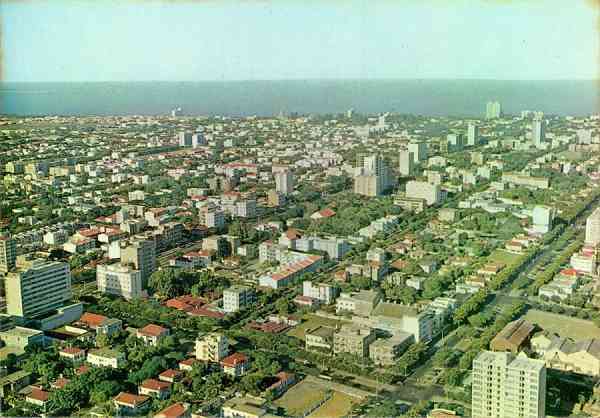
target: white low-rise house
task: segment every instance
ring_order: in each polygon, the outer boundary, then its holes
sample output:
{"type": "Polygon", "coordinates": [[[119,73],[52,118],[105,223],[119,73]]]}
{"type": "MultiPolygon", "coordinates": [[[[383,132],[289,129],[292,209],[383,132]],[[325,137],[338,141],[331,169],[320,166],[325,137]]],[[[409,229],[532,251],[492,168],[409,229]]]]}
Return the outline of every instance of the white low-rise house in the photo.
{"type": "Polygon", "coordinates": [[[163,338],[167,337],[170,333],[169,329],[154,324],[150,324],[137,330],[136,337],[142,339],[146,343],[152,346],[157,346],[163,338]]]}
{"type": "Polygon", "coordinates": [[[87,362],[92,365],[99,367],[103,367],[118,368],[123,367],[126,363],[126,358],[125,354],[121,352],[116,350],[106,349],[99,349],[97,350],[90,350],[87,355],[87,362]]]}

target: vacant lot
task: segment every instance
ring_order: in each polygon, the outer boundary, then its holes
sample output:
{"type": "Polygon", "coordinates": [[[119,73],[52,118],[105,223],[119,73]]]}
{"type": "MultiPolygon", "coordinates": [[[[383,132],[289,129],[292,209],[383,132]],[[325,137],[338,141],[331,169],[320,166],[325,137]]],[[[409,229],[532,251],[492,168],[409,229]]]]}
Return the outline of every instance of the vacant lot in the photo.
{"type": "Polygon", "coordinates": [[[543,329],[557,334],[563,337],[568,337],[576,340],[592,338],[600,338],[600,329],[590,321],[570,317],[562,315],[535,310],[529,310],[525,316],[525,320],[538,325],[543,329]]]}
{"type": "Polygon", "coordinates": [[[493,252],[489,257],[489,261],[502,263],[507,265],[507,266],[514,263],[520,255],[513,254],[504,250],[498,249],[493,252]]]}
{"type": "Polygon", "coordinates": [[[286,416],[302,416],[305,411],[316,404],[324,398],[326,394],[326,389],[313,385],[306,381],[302,381],[291,388],[280,398],[274,402],[276,405],[284,408],[286,412],[286,416]]]}
{"type": "Polygon", "coordinates": [[[308,416],[311,418],[335,418],[348,416],[354,404],[359,401],[359,399],[340,392],[334,392],[332,398],[308,416]]]}
{"type": "Polygon", "coordinates": [[[288,331],[288,335],[304,340],[304,334],[307,329],[315,328],[318,326],[324,326],[335,327],[341,325],[344,321],[321,317],[313,314],[309,314],[303,317],[303,322],[299,325],[288,331]]]}

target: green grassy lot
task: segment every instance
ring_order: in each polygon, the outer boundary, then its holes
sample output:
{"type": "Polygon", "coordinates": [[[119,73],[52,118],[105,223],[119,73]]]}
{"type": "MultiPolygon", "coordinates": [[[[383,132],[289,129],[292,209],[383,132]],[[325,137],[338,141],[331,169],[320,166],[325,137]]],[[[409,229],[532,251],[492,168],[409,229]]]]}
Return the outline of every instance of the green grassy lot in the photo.
{"type": "Polygon", "coordinates": [[[543,329],[557,334],[563,337],[567,337],[576,340],[595,338],[600,338],[600,329],[593,322],[585,320],[557,314],[535,310],[529,310],[524,318],[530,322],[538,325],[543,329]]]}
{"type": "Polygon", "coordinates": [[[314,405],[325,397],[326,393],[325,389],[312,385],[306,381],[302,381],[291,388],[280,398],[275,401],[274,404],[284,408],[286,412],[286,416],[301,416],[309,408],[314,405]]]}
{"type": "Polygon", "coordinates": [[[515,263],[519,256],[519,255],[511,253],[501,249],[496,249],[488,258],[489,261],[503,263],[507,265],[507,266],[515,263]]]}
{"type": "Polygon", "coordinates": [[[359,400],[356,398],[340,392],[334,392],[332,398],[308,416],[310,418],[333,418],[344,417],[348,415],[355,403],[359,400]]]}

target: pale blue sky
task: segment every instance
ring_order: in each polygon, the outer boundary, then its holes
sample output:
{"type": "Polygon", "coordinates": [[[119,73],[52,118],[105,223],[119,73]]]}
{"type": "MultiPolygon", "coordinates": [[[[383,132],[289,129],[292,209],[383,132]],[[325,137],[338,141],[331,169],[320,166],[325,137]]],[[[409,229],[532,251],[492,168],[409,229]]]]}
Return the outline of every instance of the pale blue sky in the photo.
{"type": "Polygon", "coordinates": [[[598,13],[581,0],[275,0],[134,1],[120,0],[0,0],[5,81],[253,80],[258,79],[355,78],[477,78],[500,79],[598,79],[598,13]]]}

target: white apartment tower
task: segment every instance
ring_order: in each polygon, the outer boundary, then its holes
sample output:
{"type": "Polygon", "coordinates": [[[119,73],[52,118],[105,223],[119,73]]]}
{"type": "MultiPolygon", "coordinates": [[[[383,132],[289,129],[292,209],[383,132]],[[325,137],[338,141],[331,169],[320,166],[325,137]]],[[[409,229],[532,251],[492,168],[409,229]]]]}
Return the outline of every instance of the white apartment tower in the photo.
{"type": "Polygon", "coordinates": [[[468,127],[467,136],[467,145],[470,146],[474,146],[479,144],[479,127],[474,123],[469,123],[468,127]]]}
{"type": "Polygon", "coordinates": [[[507,352],[499,352],[483,351],[473,360],[472,389],[472,418],[545,418],[546,376],[546,370],[544,361],[531,359],[522,354],[516,356],[507,352]]]}
{"type": "Polygon", "coordinates": [[[428,146],[426,142],[420,141],[415,142],[410,142],[408,145],[408,151],[413,154],[413,161],[415,164],[428,159],[428,146]]]}
{"type": "Polygon", "coordinates": [[[140,271],[142,281],[142,285],[144,288],[150,276],[156,269],[156,247],[154,241],[146,240],[139,240],[141,241],[136,241],[121,251],[121,262],[124,264],[132,264],[135,269],[140,271]]]}
{"type": "Polygon", "coordinates": [[[5,281],[7,305],[7,313],[18,317],[35,318],[53,311],[62,306],[71,299],[71,275],[68,263],[52,262],[41,259],[27,260],[19,259],[16,270],[7,274],[5,281]]]}
{"type": "Polygon", "coordinates": [[[586,225],[585,243],[590,245],[597,246],[600,242],[600,208],[598,208],[587,218],[586,225]]]}
{"type": "Polygon", "coordinates": [[[279,171],[274,174],[276,186],[276,191],[281,193],[284,195],[288,195],[292,193],[294,188],[294,183],[293,174],[290,170],[286,169],[286,170],[279,171]]]}
{"type": "Polygon", "coordinates": [[[533,145],[537,148],[542,148],[545,141],[545,122],[541,119],[537,118],[532,121],[532,139],[533,145]]]}
{"type": "Polygon", "coordinates": [[[392,179],[390,171],[381,155],[377,154],[369,155],[360,154],[357,158],[357,174],[354,178],[354,193],[366,196],[373,197],[381,195],[387,189],[392,186],[392,179]]]}
{"type": "Polygon", "coordinates": [[[407,177],[413,175],[414,169],[414,154],[409,151],[401,151],[399,157],[399,171],[401,175],[407,177]]]}
{"type": "Polygon", "coordinates": [[[495,101],[493,102],[488,102],[486,106],[486,119],[496,119],[501,117],[502,115],[502,107],[500,103],[501,102],[495,101]]]}
{"type": "Polygon", "coordinates": [[[184,147],[191,147],[192,145],[192,133],[190,132],[179,132],[178,134],[178,138],[179,146],[184,147]]]}

